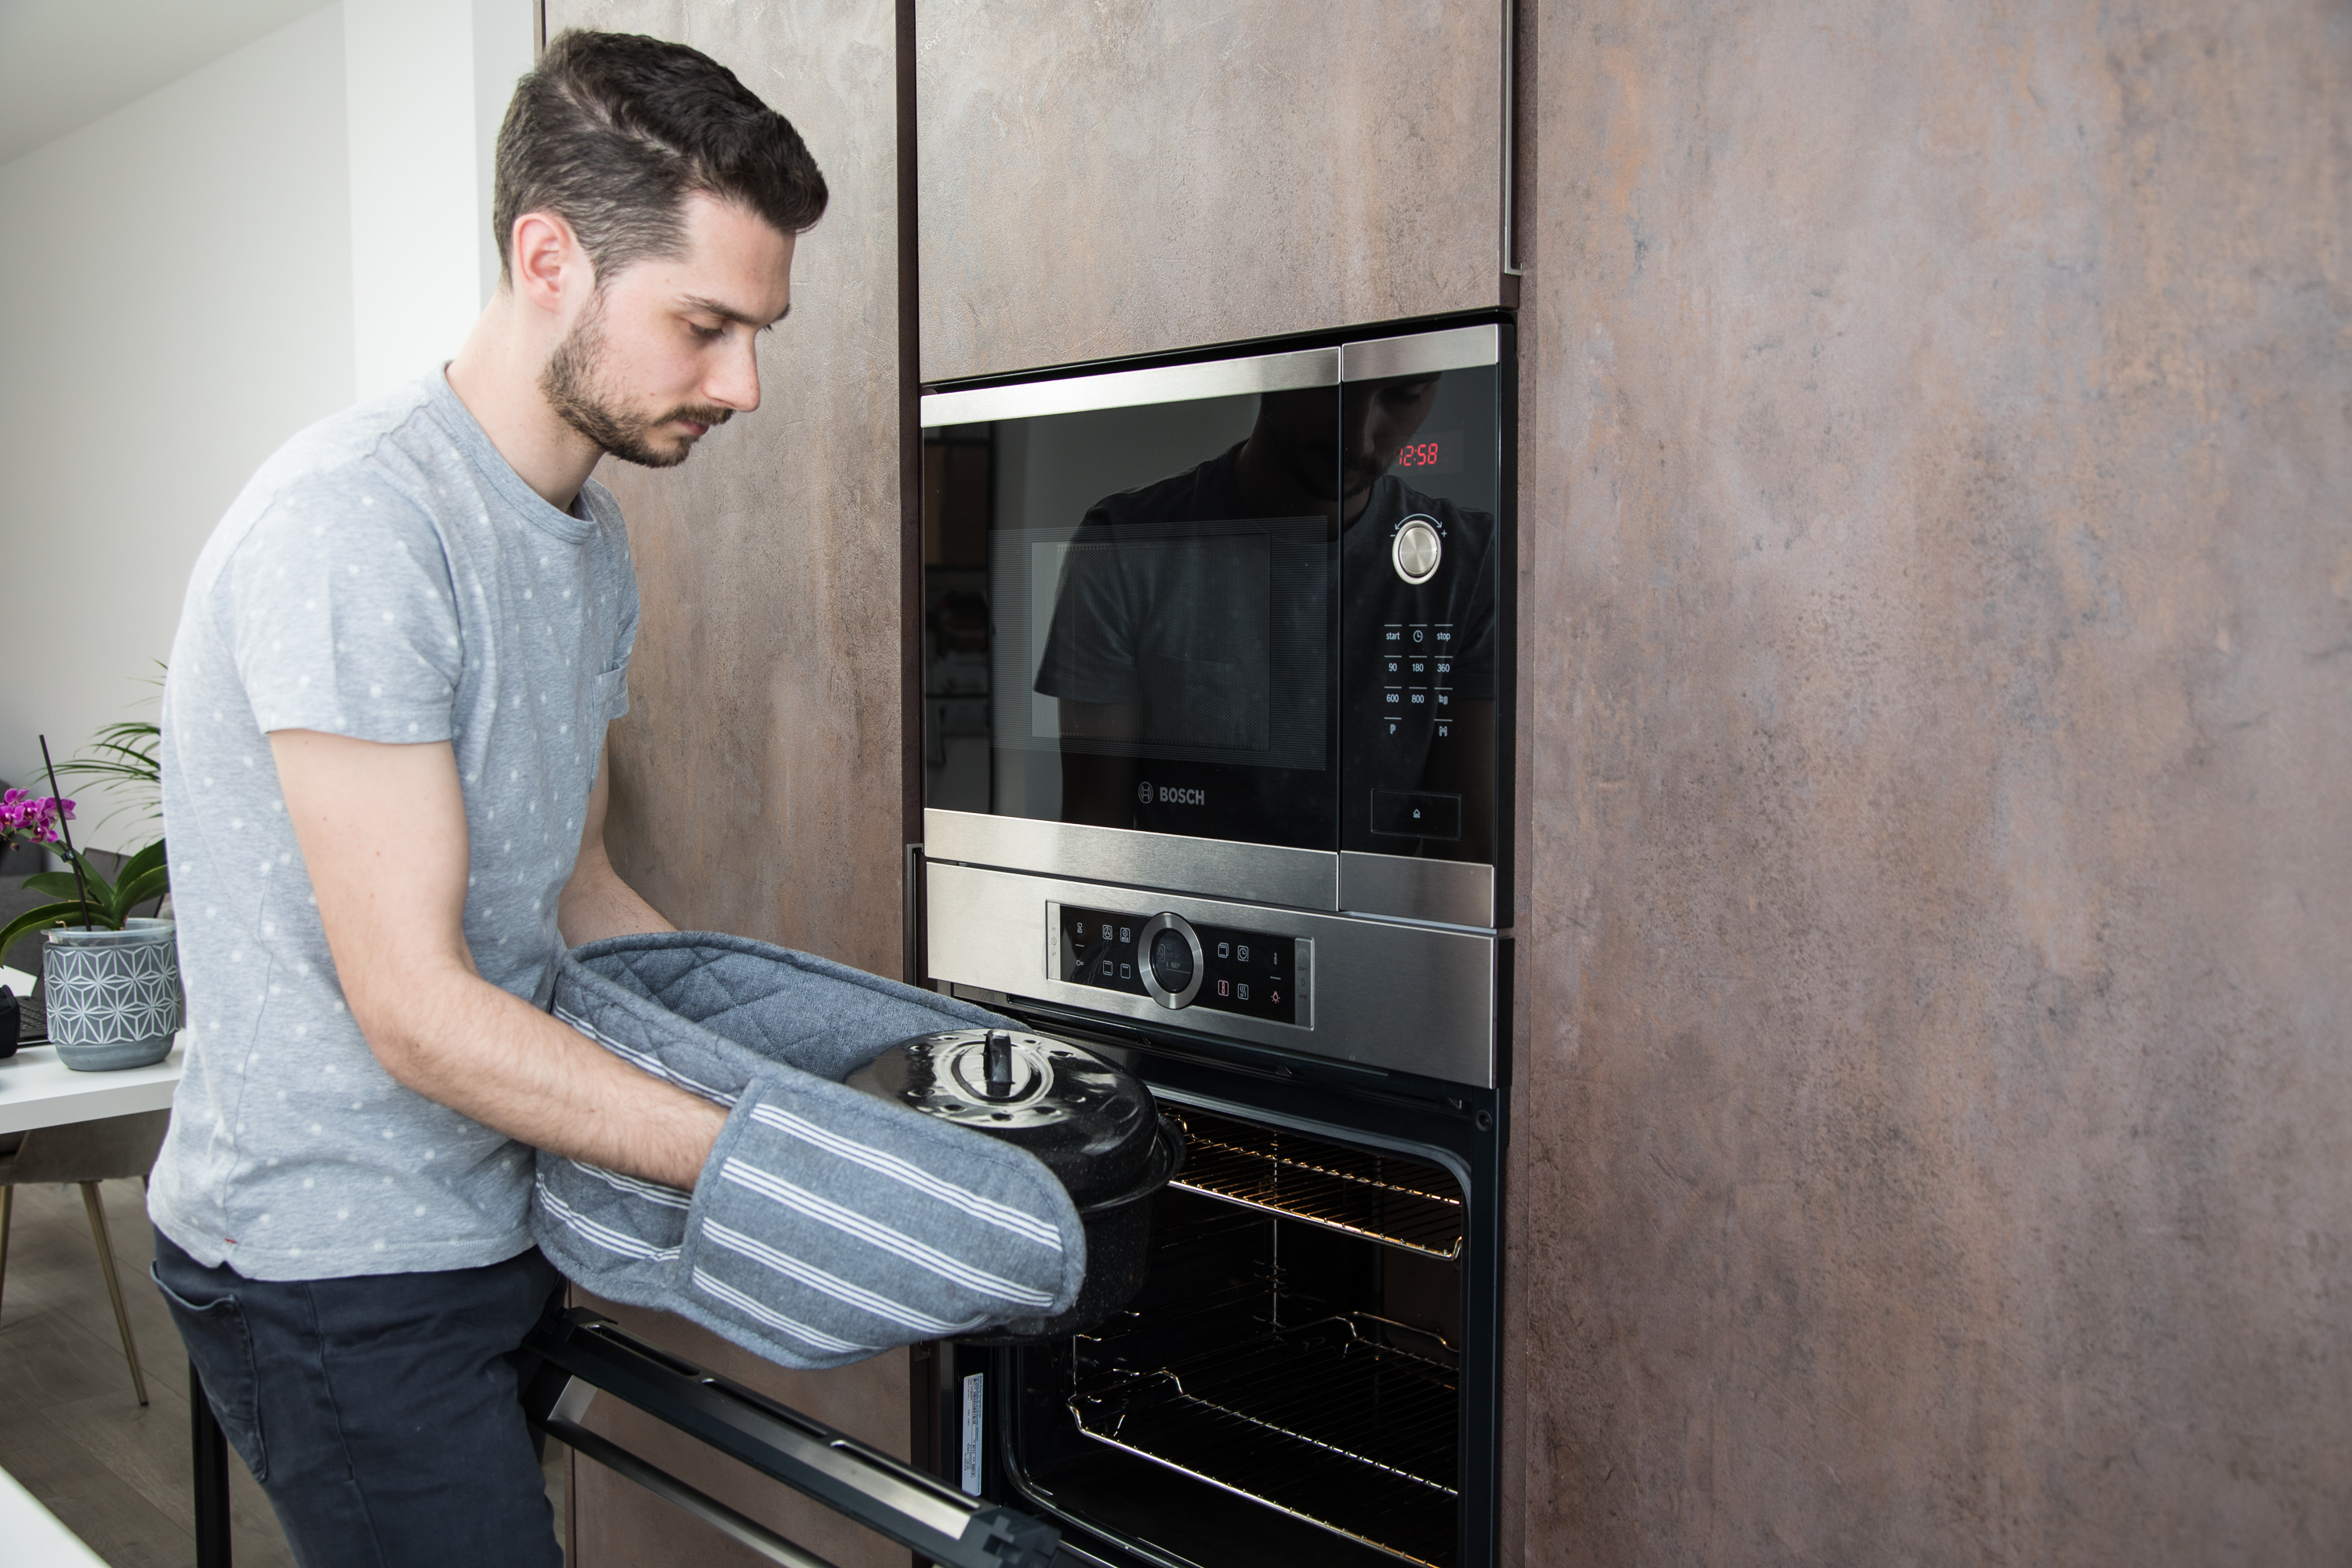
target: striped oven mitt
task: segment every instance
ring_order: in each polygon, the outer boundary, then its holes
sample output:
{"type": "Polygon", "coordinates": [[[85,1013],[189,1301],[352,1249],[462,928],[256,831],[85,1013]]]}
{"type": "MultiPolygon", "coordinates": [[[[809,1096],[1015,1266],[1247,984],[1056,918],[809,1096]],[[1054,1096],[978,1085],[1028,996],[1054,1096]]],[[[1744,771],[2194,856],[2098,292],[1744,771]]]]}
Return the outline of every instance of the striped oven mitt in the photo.
{"type": "Polygon", "coordinates": [[[718,933],[674,932],[614,939],[576,948],[563,960],[552,997],[555,1016],[637,1067],[732,1110],[692,1194],[541,1152],[531,1223],[541,1250],[574,1283],[610,1300],[674,1311],[782,1365],[814,1369],[840,1365],[895,1346],[1064,1311],[1075,1300],[1085,1269],[1084,1230],[1065,1188],[1034,1156],[1008,1144],[847,1088],[838,1081],[902,1038],[943,1029],[1010,1025],[983,1009],[789,950],[718,933]]]}

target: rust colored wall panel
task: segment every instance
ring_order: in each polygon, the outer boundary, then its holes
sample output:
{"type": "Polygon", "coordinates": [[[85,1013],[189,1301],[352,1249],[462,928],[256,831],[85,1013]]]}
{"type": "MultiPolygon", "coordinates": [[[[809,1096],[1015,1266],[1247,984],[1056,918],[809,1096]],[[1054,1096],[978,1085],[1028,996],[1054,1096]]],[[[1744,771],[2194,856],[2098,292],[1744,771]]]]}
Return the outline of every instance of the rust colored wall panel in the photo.
{"type": "Polygon", "coordinates": [[[2313,1564],[2352,1547],[2352,30],[2342,5],[1678,4],[1545,2],[1538,28],[1523,478],[1528,799],[1513,1290],[1528,1562],[2313,1564]]]}
{"type": "Polygon", "coordinates": [[[730,8],[653,0],[551,0],[549,26],[593,26],[677,38],[710,53],[795,123],[825,173],[833,195],[827,214],[796,247],[791,317],[761,340],[762,406],[709,435],[686,465],[656,473],[607,460],[598,471],[625,509],[644,608],[630,679],[632,711],[612,732],[615,795],[608,840],[621,873],[677,924],[772,940],[894,975],[901,963],[900,479],[898,442],[895,9],[875,0],[730,8]]]}
{"type": "MultiPolygon", "coordinates": [[[[787,1372],[679,1319],[582,1297],[579,1304],[605,1314],[647,1342],[749,1387],[887,1453],[905,1455],[908,1401],[903,1352],[821,1373],[787,1372]]],[[[907,1568],[908,1550],[625,1405],[601,1398],[590,1405],[588,1427],[841,1568],[907,1568]]],[[[769,1560],[593,1461],[574,1458],[572,1474],[577,1495],[572,1568],[747,1568],[769,1560]]]]}
{"type": "MultiPolygon", "coordinates": [[[[644,32],[692,44],[725,64],[798,127],[828,178],[832,205],[795,250],[792,316],[761,341],[762,406],[710,435],[682,467],[656,473],[607,461],[599,471],[626,512],[644,608],[631,673],[631,712],[611,732],[614,791],[607,840],[622,874],[679,926],[753,935],[895,975],[900,964],[902,701],[896,8],[884,0],[814,0],[739,8],[650,0],[549,0],[548,24],[644,32]]],[[[907,1452],[908,1396],[904,1352],[814,1378],[785,1373],[668,1318],[620,1312],[636,1330],[901,1456],[907,1452]]],[[[740,1549],[599,1465],[574,1461],[576,1566],[756,1562],[740,1549]]],[[[647,1457],[845,1567],[906,1563],[905,1552],[687,1440],[647,1431],[647,1457]]]]}
{"type": "Polygon", "coordinates": [[[921,376],[930,381],[1494,306],[1499,300],[1501,1],[1388,0],[1378,5],[1330,7],[1280,0],[1210,0],[1206,3],[918,0],[918,66],[921,376]]]}

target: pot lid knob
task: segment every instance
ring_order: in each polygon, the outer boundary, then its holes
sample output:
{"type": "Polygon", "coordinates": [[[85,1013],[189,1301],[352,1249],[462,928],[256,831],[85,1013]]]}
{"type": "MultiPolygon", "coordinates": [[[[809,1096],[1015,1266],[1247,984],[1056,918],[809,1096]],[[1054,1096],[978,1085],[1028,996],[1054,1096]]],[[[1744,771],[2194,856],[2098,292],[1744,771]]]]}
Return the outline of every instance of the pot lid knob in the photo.
{"type": "Polygon", "coordinates": [[[984,1047],[984,1081],[986,1097],[992,1100],[1009,1099],[1014,1093],[1013,1041],[1003,1031],[991,1030],[986,1037],[984,1047]]]}

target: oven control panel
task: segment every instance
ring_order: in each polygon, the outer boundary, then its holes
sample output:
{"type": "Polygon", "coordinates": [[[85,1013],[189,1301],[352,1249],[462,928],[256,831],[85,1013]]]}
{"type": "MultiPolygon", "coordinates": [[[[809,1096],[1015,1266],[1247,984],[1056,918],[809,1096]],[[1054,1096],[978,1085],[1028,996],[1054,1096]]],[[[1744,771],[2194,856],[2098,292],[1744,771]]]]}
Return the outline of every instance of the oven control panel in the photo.
{"type": "Polygon", "coordinates": [[[1196,924],[1175,913],[1096,909],[1049,903],[1057,979],[1094,989],[1147,997],[1171,1010],[1195,1007],[1285,1024],[1297,1023],[1297,995],[1294,977],[1308,972],[1308,941],[1232,927],[1196,924]]]}

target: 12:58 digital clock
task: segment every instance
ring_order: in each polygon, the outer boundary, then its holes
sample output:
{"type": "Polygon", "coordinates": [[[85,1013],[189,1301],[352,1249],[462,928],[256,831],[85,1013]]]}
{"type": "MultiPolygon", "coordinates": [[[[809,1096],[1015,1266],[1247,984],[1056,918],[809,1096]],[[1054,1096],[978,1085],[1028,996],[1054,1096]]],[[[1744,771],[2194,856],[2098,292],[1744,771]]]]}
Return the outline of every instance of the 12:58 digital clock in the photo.
{"type": "Polygon", "coordinates": [[[1399,448],[1393,464],[1397,470],[1406,476],[1433,475],[1455,472],[1460,470],[1462,435],[1458,432],[1441,432],[1407,443],[1399,448]]]}

